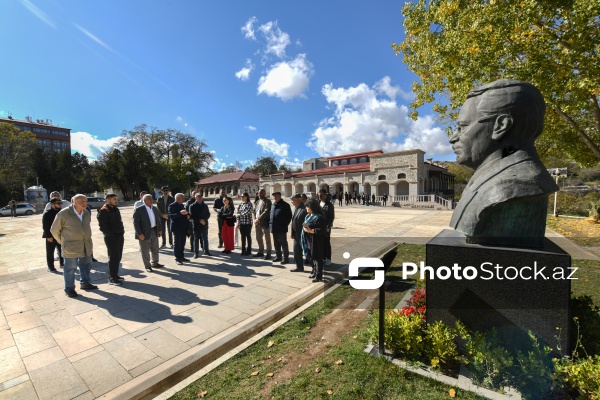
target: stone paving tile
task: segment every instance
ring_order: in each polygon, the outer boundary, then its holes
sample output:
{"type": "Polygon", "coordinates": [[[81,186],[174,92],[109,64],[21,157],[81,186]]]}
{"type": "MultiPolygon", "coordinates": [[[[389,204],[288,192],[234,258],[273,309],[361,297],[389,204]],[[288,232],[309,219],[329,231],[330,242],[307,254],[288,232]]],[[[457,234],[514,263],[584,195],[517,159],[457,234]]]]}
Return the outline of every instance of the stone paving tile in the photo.
{"type": "Polygon", "coordinates": [[[51,292],[44,287],[42,285],[42,287],[29,290],[24,292],[25,297],[31,302],[49,298],[53,298],[53,296],[51,292]]]}
{"type": "Polygon", "coordinates": [[[21,297],[15,299],[2,302],[2,309],[5,316],[8,316],[26,311],[33,309],[32,305],[26,297],[21,297]]]}
{"type": "Polygon", "coordinates": [[[3,368],[0,368],[0,383],[3,383],[12,379],[19,377],[27,372],[24,364],[19,353],[17,346],[13,346],[2,350],[0,350],[0,366],[3,368]]]}
{"type": "Polygon", "coordinates": [[[205,332],[201,334],[193,338],[192,338],[186,342],[190,347],[193,347],[204,342],[213,336],[214,335],[210,332],[205,332]]]}
{"type": "Polygon", "coordinates": [[[6,389],[0,392],[0,400],[29,400],[37,398],[37,394],[32,383],[29,379],[24,382],[6,389]]]}
{"type": "Polygon", "coordinates": [[[73,400],[93,400],[95,397],[91,391],[87,391],[87,392],[73,398],[73,400]]]}
{"type": "Polygon", "coordinates": [[[235,292],[234,296],[239,299],[241,299],[253,304],[260,305],[272,299],[270,297],[246,290],[239,290],[235,292]]]}
{"type": "Polygon", "coordinates": [[[263,287],[265,288],[275,290],[286,293],[288,295],[296,293],[298,290],[298,288],[286,285],[287,284],[283,284],[280,282],[276,283],[271,280],[267,281],[262,282],[255,287],[258,288],[263,287]]]}
{"type": "Polygon", "coordinates": [[[100,345],[93,347],[84,351],[80,352],[69,357],[68,358],[71,363],[74,363],[80,360],[91,356],[102,351],[104,351],[104,348],[100,345]]]}
{"type": "Polygon", "coordinates": [[[92,333],[92,336],[96,339],[99,344],[103,344],[128,334],[128,332],[118,325],[115,325],[108,328],[92,333]]]}
{"type": "Polygon", "coordinates": [[[143,328],[150,322],[139,313],[131,309],[128,308],[114,315],[110,315],[110,319],[111,318],[123,328],[130,333],[138,330],[143,328]]]}
{"type": "Polygon", "coordinates": [[[88,391],[88,388],[83,381],[77,371],[69,360],[65,359],[51,364],[43,368],[37,370],[30,373],[30,377],[33,384],[40,399],[44,400],[71,399],[88,391]]]}
{"type": "Polygon", "coordinates": [[[8,322],[2,310],[0,308],[0,327],[4,327],[8,326],[8,322]]]}
{"type": "Polygon", "coordinates": [[[231,297],[231,298],[224,300],[221,304],[237,309],[245,313],[252,315],[264,309],[262,306],[249,303],[242,299],[235,297],[231,297]]]}
{"type": "Polygon", "coordinates": [[[160,328],[159,324],[154,323],[149,325],[148,325],[141,329],[137,331],[131,333],[131,337],[132,336],[136,338],[138,337],[146,334],[160,328]]]}
{"type": "Polygon", "coordinates": [[[108,342],[103,345],[106,350],[128,371],[141,365],[158,356],[156,354],[146,347],[133,337],[129,335],[127,335],[120,338],[108,342]]]}
{"type": "Polygon", "coordinates": [[[97,397],[113,389],[130,380],[132,376],[105,350],[102,351],[73,363],[74,367],[77,371],[94,396],[97,397]],[[101,370],[99,370],[98,366],[101,366],[101,370]]]}
{"type": "Polygon", "coordinates": [[[21,357],[25,357],[56,346],[57,344],[46,326],[39,326],[13,335],[16,344],[19,350],[21,357]]]}
{"type": "Polygon", "coordinates": [[[223,304],[219,304],[218,306],[202,306],[198,307],[191,311],[186,315],[195,314],[198,312],[204,312],[220,318],[224,320],[229,320],[234,318],[244,313],[240,310],[229,307],[223,304]]]}
{"type": "Polygon", "coordinates": [[[51,333],[53,333],[79,325],[79,322],[70,314],[68,310],[64,309],[60,309],[54,312],[45,314],[40,316],[40,318],[51,333]]]}
{"type": "Polygon", "coordinates": [[[28,372],[31,372],[38,369],[46,366],[62,359],[66,358],[62,350],[59,346],[55,346],[50,348],[28,356],[27,357],[23,357],[23,361],[26,367],[28,372]]]}
{"type": "Polygon", "coordinates": [[[100,310],[99,309],[95,309],[90,311],[76,315],[75,318],[89,333],[93,333],[107,328],[117,324],[116,322],[100,310]]]}
{"type": "MultiPolygon", "coordinates": [[[[233,325],[246,320],[246,319],[251,317],[251,315],[243,313],[232,318],[227,320],[227,322],[233,325]]],[[[276,302],[279,300],[271,299],[276,302]]]]}
{"type": "Polygon", "coordinates": [[[15,343],[13,339],[13,336],[10,329],[9,330],[7,326],[0,328],[0,350],[2,350],[9,347],[15,346],[15,343]]]}
{"type": "Polygon", "coordinates": [[[35,301],[30,303],[31,305],[36,311],[40,316],[58,311],[64,309],[64,305],[55,298],[44,299],[35,301]]]}
{"type": "Polygon", "coordinates": [[[42,321],[34,310],[30,310],[25,312],[8,316],[6,318],[13,334],[26,330],[39,326],[43,325],[42,321]]]}
{"type": "Polygon", "coordinates": [[[90,302],[84,298],[76,298],[74,302],[73,299],[67,299],[65,300],[63,296],[63,300],[62,303],[63,307],[67,310],[74,316],[87,312],[95,310],[98,310],[98,306],[90,302]]]}
{"type": "Polygon", "coordinates": [[[134,378],[156,367],[164,362],[164,360],[163,359],[159,357],[155,357],[155,358],[140,365],[127,372],[134,378]]]}
{"type": "Polygon", "coordinates": [[[34,289],[39,288],[44,286],[41,283],[38,279],[31,279],[33,280],[22,281],[17,283],[17,284],[21,290],[25,292],[34,289]]]}
{"type": "Polygon", "coordinates": [[[277,290],[277,288],[274,288],[262,286],[253,286],[249,288],[248,287],[248,291],[260,294],[273,299],[278,299],[280,300],[288,297],[289,295],[288,293],[281,291],[277,290]]]}
{"type": "Polygon", "coordinates": [[[277,278],[272,281],[275,286],[276,287],[280,285],[284,285],[299,289],[306,287],[310,280],[307,279],[308,282],[306,283],[303,282],[298,280],[292,279],[285,277],[287,278],[277,278]]]}
{"type": "Polygon", "coordinates": [[[167,331],[180,340],[186,342],[208,331],[197,325],[193,324],[190,317],[189,322],[185,323],[180,323],[175,321],[169,320],[159,322],[158,325],[163,329],[167,331]]]}
{"type": "Polygon", "coordinates": [[[190,348],[190,346],[184,342],[178,339],[164,329],[159,328],[137,337],[137,340],[147,347],[164,360],[167,360],[177,355],[190,348]]]}
{"type": "Polygon", "coordinates": [[[192,318],[194,324],[205,330],[214,334],[218,333],[232,326],[232,324],[218,317],[203,311],[199,311],[189,316],[192,318]]]}
{"type": "Polygon", "coordinates": [[[54,338],[65,354],[68,357],[95,347],[99,345],[97,341],[80,325],[75,327],[60,331],[53,334],[54,338]]]}

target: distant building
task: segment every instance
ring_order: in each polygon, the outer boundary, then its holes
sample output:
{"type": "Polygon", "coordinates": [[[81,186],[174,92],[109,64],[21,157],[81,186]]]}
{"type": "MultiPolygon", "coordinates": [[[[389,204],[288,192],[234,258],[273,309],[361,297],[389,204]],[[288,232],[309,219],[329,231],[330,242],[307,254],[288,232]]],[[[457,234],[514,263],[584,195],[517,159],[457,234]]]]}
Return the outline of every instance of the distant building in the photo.
{"type": "Polygon", "coordinates": [[[28,131],[34,133],[38,142],[45,151],[51,151],[60,152],[64,150],[71,151],[70,138],[71,129],[62,127],[54,126],[50,120],[41,120],[33,121],[32,119],[22,120],[16,120],[9,116],[8,118],[0,118],[0,123],[9,123],[15,126],[22,131],[28,131]]]}
{"type": "Polygon", "coordinates": [[[238,172],[219,174],[214,175],[196,182],[196,191],[201,191],[205,197],[214,197],[219,195],[221,189],[224,189],[229,196],[241,196],[242,193],[247,192],[253,198],[259,190],[259,176],[250,172],[241,171],[238,172]]]}
{"type": "Polygon", "coordinates": [[[402,204],[436,202],[451,208],[451,204],[443,200],[450,201],[454,194],[454,176],[441,164],[430,159],[424,160],[425,152],[418,149],[386,153],[380,150],[329,157],[315,158],[303,161],[303,172],[291,173],[278,173],[260,178],[260,186],[268,192],[281,191],[284,196],[288,197],[295,193],[315,193],[324,188],[330,193],[350,193],[376,195],[377,201],[384,195],[388,195],[388,202],[402,204]]]}

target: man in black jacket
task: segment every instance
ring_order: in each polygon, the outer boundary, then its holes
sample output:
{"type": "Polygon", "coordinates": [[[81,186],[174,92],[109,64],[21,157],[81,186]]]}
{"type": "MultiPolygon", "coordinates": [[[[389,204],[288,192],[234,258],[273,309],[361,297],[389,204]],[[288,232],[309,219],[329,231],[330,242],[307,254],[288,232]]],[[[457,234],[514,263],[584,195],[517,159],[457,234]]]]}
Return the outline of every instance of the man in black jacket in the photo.
{"type": "Polygon", "coordinates": [[[333,226],[335,215],[334,210],[334,206],[330,200],[327,192],[324,188],[319,191],[320,204],[324,215],[327,220],[327,226],[325,236],[325,254],[324,265],[330,265],[331,261],[331,229],[333,226]]]}
{"type": "Polygon", "coordinates": [[[157,198],[157,207],[162,217],[161,225],[162,233],[162,243],[161,248],[164,248],[166,246],[167,230],[168,232],[168,237],[170,246],[173,247],[173,238],[169,221],[169,211],[168,211],[170,204],[174,202],[174,198],[169,195],[170,189],[166,186],[161,188],[163,195],[157,198]]]}
{"type": "Polygon", "coordinates": [[[189,206],[189,210],[193,227],[193,235],[195,254],[194,258],[199,258],[200,249],[200,242],[202,243],[202,247],[204,250],[204,255],[210,256],[208,241],[208,220],[210,217],[210,212],[208,206],[203,200],[203,196],[201,192],[195,194],[195,202],[189,206]]]}
{"type": "Polygon", "coordinates": [[[223,208],[224,204],[224,198],[226,197],[226,193],[224,189],[223,188],[220,192],[220,197],[215,200],[213,206],[213,208],[217,214],[218,233],[219,243],[218,248],[223,248],[222,229],[223,221],[221,217],[221,209],[223,208]]]}
{"type": "MultiPolygon", "coordinates": [[[[188,229],[186,235],[189,239],[190,243],[190,252],[195,253],[194,243],[193,232],[193,227],[191,219],[189,220],[188,221],[188,229]]],[[[186,211],[190,212],[190,206],[196,202],[195,197],[196,192],[192,190],[190,198],[185,202],[185,207],[186,211]]],[[[184,243],[184,248],[185,246],[185,241],[184,243]]]]}
{"type": "Polygon", "coordinates": [[[47,269],[50,272],[55,272],[57,271],[54,266],[54,252],[56,247],[59,256],[59,262],[61,267],[63,267],[64,263],[61,252],[61,245],[55,240],[50,231],[50,229],[57,213],[62,209],[62,201],[57,198],[53,198],[50,202],[50,209],[44,212],[42,219],[43,225],[43,238],[46,238],[46,247],[47,269]]]}
{"type": "Polygon", "coordinates": [[[124,241],[124,227],[119,209],[117,207],[118,200],[116,194],[109,194],[105,196],[105,205],[101,207],[97,214],[99,227],[104,236],[104,240],[106,245],[109,261],[109,284],[114,285],[122,285],[121,279],[118,274],[119,266],[122,257],[124,241]]]}
{"type": "Polygon", "coordinates": [[[304,262],[302,245],[301,240],[301,235],[303,230],[303,226],[307,213],[305,205],[302,202],[302,198],[300,194],[296,194],[291,199],[292,203],[295,208],[293,213],[291,227],[291,238],[293,241],[294,260],[297,268],[291,270],[291,272],[304,272],[304,262]]]}
{"type": "Polygon", "coordinates": [[[135,233],[135,237],[139,242],[140,250],[146,271],[153,272],[152,267],[157,268],[165,266],[159,263],[159,238],[162,234],[161,225],[161,216],[157,208],[153,204],[152,195],[146,194],[142,199],[143,205],[134,209],[133,218],[133,222],[135,233]]]}
{"type": "Polygon", "coordinates": [[[270,219],[270,230],[273,237],[273,240],[276,253],[276,258],[272,261],[284,264],[289,263],[289,249],[287,239],[288,226],[292,218],[292,214],[290,204],[282,200],[280,192],[273,192],[274,201],[271,206],[270,219]],[[283,249],[283,260],[282,257],[282,247],[283,249]]]}
{"type": "Polygon", "coordinates": [[[174,237],[174,254],[177,264],[180,265],[191,260],[184,257],[184,248],[185,238],[188,226],[188,220],[191,218],[184,205],[185,199],[184,193],[177,193],[175,196],[175,202],[171,203],[169,207],[169,217],[171,225],[171,231],[174,237]]]}

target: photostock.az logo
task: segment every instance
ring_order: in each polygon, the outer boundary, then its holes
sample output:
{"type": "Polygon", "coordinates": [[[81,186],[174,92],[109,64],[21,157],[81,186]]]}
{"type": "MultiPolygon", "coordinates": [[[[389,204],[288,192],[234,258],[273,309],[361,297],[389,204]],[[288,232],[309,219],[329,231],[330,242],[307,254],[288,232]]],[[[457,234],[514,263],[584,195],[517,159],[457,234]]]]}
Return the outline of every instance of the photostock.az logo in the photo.
{"type": "Polygon", "coordinates": [[[384,269],[384,264],[382,260],[377,258],[354,258],[349,265],[349,278],[359,277],[360,269],[371,268],[375,268],[374,275],[374,279],[368,280],[361,280],[349,279],[349,283],[353,288],[358,289],[370,290],[379,288],[383,285],[385,272],[384,269]]]}

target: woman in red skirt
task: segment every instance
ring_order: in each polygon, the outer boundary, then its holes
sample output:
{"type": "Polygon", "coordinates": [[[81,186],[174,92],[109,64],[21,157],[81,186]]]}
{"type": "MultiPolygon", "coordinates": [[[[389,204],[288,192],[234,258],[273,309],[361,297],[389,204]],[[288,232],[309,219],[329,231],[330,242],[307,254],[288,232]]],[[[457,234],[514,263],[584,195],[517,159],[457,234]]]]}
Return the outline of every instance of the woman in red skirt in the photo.
{"type": "Polygon", "coordinates": [[[232,199],[229,197],[224,197],[224,205],[221,210],[220,214],[222,219],[222,236],[224,245],[224,249],[221,253],[230,254],[233,249],[234,251],[234,235],[236,219],[234,215],[235,211],[232,199]]]}

